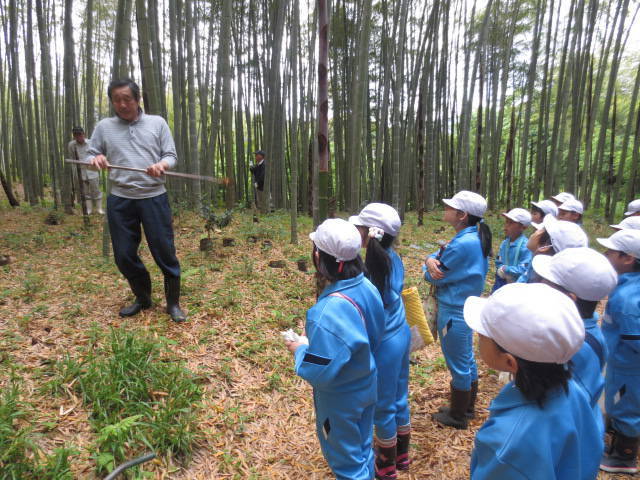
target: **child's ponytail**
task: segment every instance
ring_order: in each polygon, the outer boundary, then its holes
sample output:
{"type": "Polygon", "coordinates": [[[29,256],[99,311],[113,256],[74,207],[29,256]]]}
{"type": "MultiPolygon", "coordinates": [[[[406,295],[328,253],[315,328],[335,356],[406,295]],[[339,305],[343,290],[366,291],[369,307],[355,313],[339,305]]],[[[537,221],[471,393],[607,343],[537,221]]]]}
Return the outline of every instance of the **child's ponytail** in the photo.
{"type": "Polygon", "coordinates": [[[391,260],[386,250],[393,243],[394,237],[383,232],[381,239],[370,235],[367,247],[367,251],[365,260],[365,264],[369,278],[383,297],[385,290],[391,270],[391,260]]]}
{"type": "Polygon", "coordinates": [[[493,256],[492,249],[492,234],[490,229],[488,225],[484,222],[482,218],[469,214],[468,215],[468,225],[471,226],[477,225],[478,229],[478,233],[481,243],[482,252],[484,257],[493,256]]]}

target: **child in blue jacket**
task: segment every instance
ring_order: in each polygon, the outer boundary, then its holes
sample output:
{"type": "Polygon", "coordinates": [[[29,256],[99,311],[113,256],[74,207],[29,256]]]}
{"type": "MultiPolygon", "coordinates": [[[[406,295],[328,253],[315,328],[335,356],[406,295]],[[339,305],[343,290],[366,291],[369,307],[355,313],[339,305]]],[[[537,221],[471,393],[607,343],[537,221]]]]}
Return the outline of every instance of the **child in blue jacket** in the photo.
{"type": "Polygon", "coordinates": [[[587,247],[566,249],[554,256],[536,256],[533,261],[533,268],[543,281],[565,293],[574,301],[584,322],[585,330],[585,342],[578,352],[571,358],[572,375],[574,379],[588,394],[596,420],[604,436],[604,424],[600,407],[598,403],[604,389],[603,369],[605,364],[607,351],[603,335],[598,324],[598,315],[595,311],[599,301],[608,296],[617,284],[617,274],[605,256],[587,247]]]}
{"type": "Polygon", "coordinates": [[[473,350],[473,334],[463,319],[463,306],[467,297],[482,294],[488,269],[488,258],[491,253],[491,233],[489,228],[482,220],[487,205],[485,199],[477,193],[466,191],[460,191],[450,199],[442,199],[445,204],[444,221],[450,224],[456,231],[456,235],[441,251],[433,254],[426,259],[423,269],[425,279],[436,286],[436,296],[438,305],[437,326],[443,352],[447,366],[452,376],[450,405],[442,407],[432,417],[440,424],[460,429],[467,429],[468,419],[474,417],[474,407],[478,389],[478,376],[473,350]]]}
{"type": "Polygon", "coordinates": [[[584,325],[575,305],[567,295],[547,285],[540,283],[525,284],[515,283],[501,288],[489,298],[470,297],[465,304],[464,315],[469,326],[479,334],[480,356],[489,368],[510,373],[515,379],[506,385],[491,403],[489,418],[477,433],[471,461],[471,480],[550,480],[594,480],[598,471],[598,458],[603,449],[603,441],[588,395],[572,378],[568,362],[581,348],[584,338],[584,325]]]}
{"type": "Polygon", "coordinates": [[[608,350],[607,364],[605,378],[605,408],[611,435],[611,440],[599,466],[603,471],[632,474],[637,472],[637,457],[640,438],[640,230],[621,230],[606,238],[598,238],[598,242],[607,249],[605,254],[618,274],[618,284],[608,300],[602,324],[602,330],[608,350]]]}
{"type": "Polygon", "coordinates": [[[519,277],[527,271],[531,261],[532,255],[531,251],[527,248],[527,238],[523,233],[531,223],[531,215],[527,210],[520,208],[515,208],[507,212],[502,214],[505,218],[505,227],[504,225],[505,240],[501,243],[498,255],[495,260],[496,272],[495,282],[492,291],[494,292],[501,287],[507,284],[517,281],[519,277]]]}
{"type": "Polygon", "coordinates": [[[375,364],[366,327],[367,323],[383,324],[385,317],[384,307],[377,289],[363,274],[364,266],[359,254],[361,243],[360,235],[356,227],[341,219],[328,219],[309,235],[314,245],[312,256],[317,270],[329,282],[315,305],[308,310],[305,329],[309,345],[290,340],[285,343],[295,357],[295,372],[313,386],[317,434],[324,456],[338,480],[372,480],[375,474],[372,444],[373,419],[377,395],[377,377],[375,364]]]}
{"type": "Polygon", "coordinates": [[[359,215],[350,217],[349,221],[356,225],[362,237],[362,246],[366,248],[365,264],[368,276],[381,294],[386,314],[386,323],[380,346],[374,353],[378,374],[378,399],[374,417],[375,433],[374,440],[376,455],[375,467],[377,480],[395,480],[397,476],[396,469],[405,470],[409,468],[410,417],[408,401],[409,355],[411,336],[401,295],[404,282],[404,267],[402,261],[393,248],[393,243],[399,232],[401,225],[400,217],[393,207],[380,203],[371,203],[362,210],[359,215]]]}

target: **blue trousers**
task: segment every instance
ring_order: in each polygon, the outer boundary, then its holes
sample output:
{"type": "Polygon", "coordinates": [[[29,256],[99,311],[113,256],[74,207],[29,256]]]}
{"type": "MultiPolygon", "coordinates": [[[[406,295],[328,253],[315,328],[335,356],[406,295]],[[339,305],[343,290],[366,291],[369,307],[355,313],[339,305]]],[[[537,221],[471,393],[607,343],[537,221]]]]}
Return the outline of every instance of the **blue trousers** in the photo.
{"type": "Polygon", "coordinates": [[[150,251],[156,263],[166,277],[180,277],[180,266],[175,251],[171,212],[168,200],[168,195],[165,193],[154,197],[143,199],[131,199],[110,195],[107,199],[107,214],[115,261],[120,272],[129,280],[149,274],[138,254],[138,250],[141,240],[141,225],[143,228],[150,251]]]}
{"type": "Polygon", "coordinates": [[[408,400],[409,362],[409,354],[411,338],[411,333],[406,321],[398,332],[388,338],[383,340],[375,354],[376,365],[378,370],[378,399],[375,412],[374,422],[378,438],[386,440],[394,437],[397,432],[397,427],[408,425],[410,420],[408,400]]]}
{"type": "Polygon", "coordinates": [[[325,392],[314,390],[314,401],[316,413],[316,430],[323,454],[335,476],[337,480],[372,480],[375,474],[374,459],[372,444],[373,420],[375,405],[375,383],[370,392],[363,391],[344,393],[325,392]]]}
{"type": "Polygon", "coordinates": [[[607,416],[614,430],[628,437],[640,437],[640,374],[633,372],[626,372],[614,369],[608,366],[605,378],[605,408],[607,416]]]}
{"type": "Polygon", "coordinates": [[[470,390],[472,382],[478,379],[477,367],[474,356],[473,347],[473,332],[464,321],[463,314],[463,307],[452,307],[439,304],[438,311],[437,325],[439,336],[441,340],[441,346],[446,363],[452,377],[452,386],[457,390],[470,390]]]}

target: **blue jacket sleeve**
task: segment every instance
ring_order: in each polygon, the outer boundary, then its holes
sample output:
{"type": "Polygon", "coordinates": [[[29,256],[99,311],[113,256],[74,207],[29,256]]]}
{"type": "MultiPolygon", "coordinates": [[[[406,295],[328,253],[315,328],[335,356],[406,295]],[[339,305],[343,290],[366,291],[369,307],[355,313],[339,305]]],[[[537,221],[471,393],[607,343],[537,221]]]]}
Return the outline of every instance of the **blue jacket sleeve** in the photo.
{"type": "Polygon", "coordinates": [[[295,350],[295,368],[296,372],[299,376],[307,381],[314,387],[321,388],[330,386],[346,363],[351,359],[351,353],[348,347],[331,333],[319,327],[315,332],[313,340],[310,339],[310,345],[302,345],[295,350]]]}
{"type": "MultiPolygon", "coordinates": [[[[466,256],[464,247],[459,244],[452,243],[447,246],[440,258],[441,264],[441,270],[443,270],[444,278],[437,280],[433,278],[425,267],[423,267],[425,280],[437,286],[439,286],[459,281],[465,274],[461,266],[463,266],[466,256]]],[[[435,253],[428,258],[435,258],[437,254],[435,253]]]]}
{"type": "Polygon", "coordinates": [[[637,353],[640,353],[640,319],[636,316],[625,313],[617,315],[616,314],[613,320],[619,324],[620,340],[621,344],[637,353]]]}

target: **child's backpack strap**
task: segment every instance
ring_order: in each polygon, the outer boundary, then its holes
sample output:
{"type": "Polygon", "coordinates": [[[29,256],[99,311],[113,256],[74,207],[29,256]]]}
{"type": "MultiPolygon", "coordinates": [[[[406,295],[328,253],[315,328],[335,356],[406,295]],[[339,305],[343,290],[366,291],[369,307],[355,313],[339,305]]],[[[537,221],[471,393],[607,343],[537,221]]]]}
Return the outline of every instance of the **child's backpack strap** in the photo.
{"type": "Polygon", "coordinates": [[[364,315],[360,307],[359,306],[353,299],[346,295],[340,292],[334,292],[328,295],[330,296],[342,298],[346,300],[352,304],[357,310],[366,329],[366,323],[364,315]]]}
{"type": "Polygon", "coordinates": [[[523,235],[518,241],[516,245],[516,251],[513,265],[516,266],[518,265],[519,257],[522,246],[526,239],[523,235]]]}
{"type": "Polygon", "coordinates": [[[605,365],[604,352],[602,346],[594,336],[594,335],[588,332],[585,332],[585,341],[591,348],[599,359],[600,367],[601,372],[605,365]]]}

